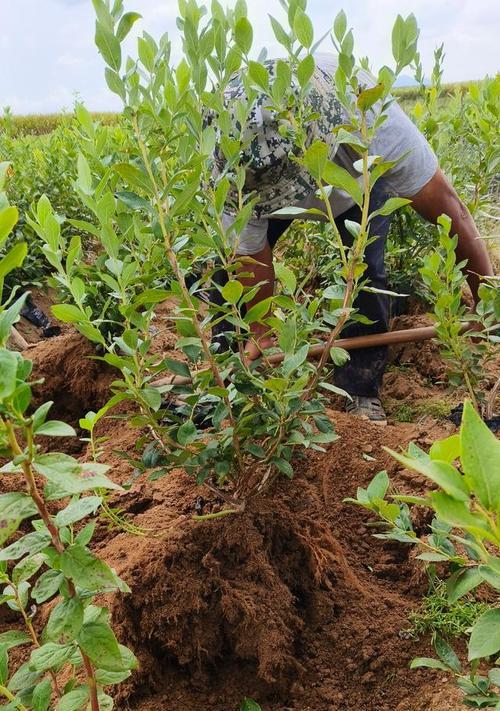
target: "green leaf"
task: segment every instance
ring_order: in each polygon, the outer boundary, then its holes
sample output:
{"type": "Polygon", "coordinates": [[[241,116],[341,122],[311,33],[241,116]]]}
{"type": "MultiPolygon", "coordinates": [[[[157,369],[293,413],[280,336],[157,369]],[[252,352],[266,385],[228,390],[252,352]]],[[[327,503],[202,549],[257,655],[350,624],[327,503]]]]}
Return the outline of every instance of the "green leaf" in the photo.
{"type": "Polygon", "coordinates": [[[104,473],[110,467],[99,463],[93,462],[81,464],[71,457],[61,453],[50,453],[36,456],[33,461],[33,466],[35,470],[68,496],[97,488],[103,488],[121,490],[120,486],[111,481],[104,473]]]}
{"type": "Polygon", "coordinates": [[[189,366],[185,362],[169,358],[165,358],[162,363],[173,373],[180,376],[185,377],[191,377],[189,366]]]}
{"type": "Polygon", "coordinates": [[[126,12],[122,17],[119,22],[116,32],[116,37],[119,42],[122,42],[126,38],[134,24],[138,20],[142,17],[139,13],[135,12],[126,12]]]}
{"type": "Polygon", "coordinates": [[[326,143],[318,140],[311,144],[311,145],[305,152],[302,161],[304,165],[314,178],[319,181],[323,179],[323,176],[328,160],[329,149],[326,143]]]}
{"type": "Polygon", "coordinates": [[[449,556],[444,553],[432,552],[424,552],[424,553],[417,555],[417,559],[422,560],[426,562],[443,562],[449,560],[449,556]]]}
{"type": "Polygon", "coordinates": [[[34,686],[40,677],[41,673],[30,668],[30,662],[28,661],[20,666],[9,680],[8,687],[10,691],[15,692],[34,686]]]}
{"type": "Polygon", "coordinates": [[[23,520],[29,517],[37,514],[38,510],[31,497],[25,494],[17,492],[10,492],[0,496],[0,545],[2,545],[17,529],[23,520]]]}
{"type": "Polygon", "coordinates": [[[50,679],[44,679],[34,688],[32,699],[32,703],[33,711],[48,711],[52,693],[52,684],[50,679]]]}
{"type": "Polygon", "coordinates": [[[382,96],[384,92],[384,84],[377,84],[375,86],[363,89],[358,95],[357,99],[357,103],[358,107],[361,111],[366,111],[374,105],[382,96]]]}
{"type": "Polygon", "coordinates": [[[120,683],[126,679],[130,677],[131,673],[129,670],[118,672],[114,672],[101,669],[97,669],[96,672],[96,679],[97,683],[103,686],[114,685],[120,683]]]}
{"type": "Polygon", "coordinates": [[[118,40],[104,25],[99,22],[96,22],[95,42],[104,60],[114,71],[119,72],[121,65],[121,48],[118,40]]]}
{"type": "Polygon", "coordinates": [[[249,698],[245,698],[242,703],[240,709],[240,711],[262,711],[260,705],[256,703],[256,702],[249,698]]]}
{"type": "Polygon", "coordinates": [[[52,610],[48,620],[45,632],[49,641],[57,642],[60,644],[66,644],[76,638],[79,633],[83,623],[84,611],[82,601],[77,597],[72,597],[61,602],[52,610]]]}
{"type": "Polygon", "coordinates": [[[430,450],[429,455],[432,460],[440,460],[451,464],[460,457],[461,444],[459,435],[456,434],[444,439],[434,442],[430,450]]]}
{"type": "Polygon", "coordinates": [[[41,553],[24,558],[14,567],[11,576],[12,582],[17,586],[22,582],[26,581],[36,573],[46,561],[46,556],[41,553]]]}
{"type": "Polygon", "coordinates": [[[236,304],[242,296],[243,292],[243,285],[237,280],[229,280],[221,289],[221,293],[227,303],[232,304],[236,304]]]}
{"type": "Polygon", "coordinates": [[[116,575],[106,563],[98,558],[86,548],[81,545],[76,544],[67,547],[61,556],[60,562],[61,568],[64,575],[72,580],[78,587],[95,592],[109,590],[113,590],[119,587],[119,580],[116,575]]]}
{"type": "Polygon", "coordinates": [[[61,421],[48,421],[42,425],[33,432],[37,435],[41,435],[53,437],[72,437],[77,435],[74,428],[61,421]]]}
{"type": "Polygon", "coordinates": [[[278,43],[285,47],[288,51],[291,46],[291,42],[290,37],[281,24],[273,17],[269,15],[270,20],[273,31],[278,43]]]}
{"type": "Polygon", "coordinates": [[[44,672],[48,670],[57,668],[67,661],[74,651],[74,645],[62,645],[51,642],[49,642],[38,648],[32,652],[30,660],[30,668],[35,671],[44,672]]]}
{"type": "Polygon", "coordinates": [[[102,502],[102,498],[97,496],[92,496],[79,499],[70,503],[66,508],[58,512],[55,518],[55,522],[58,527],[62,527],[71,525],[92,514],[98,509],[102,502]]]}
{"type": "Polygon", "coordinates": [[[373,501],[375,498],[380,499],[384,499],[385,496],[389,487],[389,479],[387,471],[383,470],[378,473],[371,481],[367,488],[367,494],[370,501],[373,501]]]}
{"type": "Polygon", "coordinates": [[[287,207],[276,210],[271,213],[271,215],[276,216],[286,216],[284,217],[305,216],[313,212],[312,210],[308,210],[304,208],[300,207],[292,206],[287,206],[287,207]]]}
{"type": "Polygon", "coordinates": [[[458,470],[450,464],[446,462],[436,461],[429,459],[419,459],[403,455],[387,448],[385,448],[394,458],[408,468],[417,471],[430,479],[441,487],[445,492],[459,501],[468,501],[469,497],[468,489],[464,479],[458,470]]]}
{"type": "Polygon", "coordinates": [[[343,39],[346,32],[347,26],[347,18],[344,10],[341,10],[336,16],[334,22],[334,34],[338,42],[342,42],[343,39]]]}
{"type": "Polygon", "coordinates": [[[402,198],[389,198],[384,204],[381,208],[371,213],[369,219],[371,220],[378,215],[386,216],[391,214],[402,207],[411,203],[411,200],[406,199],[402,198]]]}
{"type": "Polygon", "coordinates": [[[112,711],[114,707],[114,702],[112,697],[102,692],[101,691],[98,695],[99,711],[112,711]]]}
{"type": "Polygon", "coordinates": [[[88,701],[89,697],[88,691],[86,687],[78,687],[63,696],[58,702],[55,708],[55,711],[78,711],[88,701]]]}
{"type": "Polygon", "coordinates": [[[297,280],[293,271],[287,267],[281,262],[276,262],[274,266],[277,279],[284,285],[289,294],[294,294],[297,286],[297,280]]]}
{"type": "Polygon", "coordinates": [[[500,509],[500,442],[481,419],[469,400],[465,401],[460,433],[461,443],[461,461],[466,481],[481,503],[489,511],[497,513],[500,509]]]}
{"type": "Polygon", "coordinates": [[[87,320],[85,314],[77,307],[71,304],[60,304],[51,306],[51,310],[55,318],[65,323],[77,323],[83,320],[87,320]]]}
{"type": "Polygon", "coordinates": [[[304,48],[310,48],[314,40],[314,31],[312,21],[303,10],[299,7],[295,14],[293,25],[294,32],[297,38],[304,48]]]}
{"type": "Polygon", "coordinates": [[[350,359],[350,355],[349,352],[342,348],[338,347],[332,347],[330,350],[330,356],[331,360],[337,367],[341,367],[347,363],[350,359]]]}
{"type": "Polygon", "coordinates": [[[357,205],[362,206],[363,202],[363,191],[355,178],[345,169],[333,162],[328,160],[325,164],[322,174],[323,180],[329,185],[345,190],[353,199],[357,205]]]}
{"type": "Polygon", "coordinates": [[[469,569],[461,569],[455,572],[446,582],[448,601],[452,604],[476,587],[484,580],[478,568],[471,568],[469,569]]]}
{"type": "Polygon", "coordinates": [[[28,295],[26,291],[22,296],[17,299],[14,303],[2,312],[0,310],[0,345],[5,343],[10,335],[10,331],[12,326],[20,320],[20,312],[28,295]]]}
{"type": "Polygon", "coordinates": [[[410,665],[410,669],[422,668],[422,667],[442,670],[449,671],[449,667],[442,662],[436,659],[424,657],[420,657],[412,660],[410,665]]]}
{"type": "Polygon", "coordinates": [[[283,459],[279,458],[272,458],[272,462],[277,468],[280,471],[284,474],[289,478],[293,478],[294,471],[292,465],[287,461],[283,459]]]}
{"type": "Polygon", "coordinates": [[[50,543],[51,537],[48,531],[44,530],[40,530],[28,534],[0,551],[0,561],[16,560],[27,554],[34,555],[42,550],[50,543]]]}
{"type": "Polygon", "coordinates": [[[192,420],[188,420],[181,425],[177,433],[177,439],[179,443],[183,446],[185,446],[192,442],[196,438],[197,430],[195,425],[192,420]]]}
{"type": "Polygon", "coordinates": [[[467,530],[486,530],[486,525],[483,519],[479,516],[471,513],[465,504],[446,494],[438,493],[432,493],[431,496],[433,507],[440,519],[453,526],[464,528],[467,530]]]}
{"type": "Polygon", "coordinates": [[[152,410],[156,412],[161,408],[162,402],[162,397],[160,391],[154,387],[150,387],[146,386],[141,391],[142,396],[152,410]]]}
{"type": "Polygon", "coordinates": [[[29,643],[32,641],[30,635],[24,631],[14,630],[10,630],[0,634],[0,646],[5,648],[8,650],[17,646],[29,643]]]}
{"type": "Polygon", "coordinates": [[[134,210],[143,210],[147,212],[151,212],[151,203],[133,192],[127,191],[117,191],[115,194],[118,199],[125,205],[130,208],[134,210]]]}
{"type": "Polygon", "coordinates": [[[120,654],[121,652],[122,662],[125,668],[130,670],[139,669],[139,663],[136,657],[132,651],[128,648],[123,645],[119,644],[120,654]]]}
{"type": "Polygon", "coordinates": [[[124,664],[119,646],[114,634],[108,625],[98,622],[90,622],[84,624],[78,636],[78,643],[83,650],[96,665],[99,668],[111,671],[124,671],[124,664]]]}
{"type": "Polygon", "coordinates": [[[468,659],[471,661],[493,655],[500,651],[500,608],[489,610],[482,614],[473,626],[468,647],[468,659]]]}
{"type": "Polygon", "coordinates": [[[108,565],[82,545],[75,544],[68,547],[61,556],[61,569],[64,575],[72,580],[77,586],[89,591],[100,592],[109,591],[118,589],[128,591],[128,588],[108,565]]]}
{"type": "Polygon", "coordinates": [[[314,58],[310,53],[303,59],[302,59],[297,68],[297,76],[300,84],[303,89],[312,77],[314,73],[316,64],[314,58]]]}
{"type": "Polygon", "coordinates": [[[162,289],[146,289],[134,298],[133,305],[136,307],[147,304],[158,304],[171,296],[172,292],[168,290],[162,289]]]}
{"type": "Polygon", "coordinates": [[[496,686],[500,686],[500,668],[497,668],[489,670],[488,675],[490,682],[496,686]]]}
{"type": "Polygon", "coordinates": [[[26,257],[28,248],[26,242],[19,242],[12,247],[3,258],[0,259],[0,280],[4,279],[7,275],[15,269],[21,267],[26,257]]]}
{"type": "Polygon", "coordinates": [[[150,180],[148,175],[132,165],[127,163],[115,164],[114,169],[123,179],[127,183],[132,187],[143,191],[151,197],[154,193],[150,180]]]}
{"type": "Polygon", "coordinates": [[[79,532],[74,541],[77,544],[85,546],[88,545],[94,534],[96,526],[96,521],[91,521],[84,526],[79,532]]]}
{"type": "Polygon", "coordinates": [[[457,673],[460,673],[461,669],[461,665],[458,657],[454,651],[448,643],[437,634],[434,643],[434,647],[440,659],[452,670],[457,673]]]}
{"type": "Polygon", "coordinates": [[[32,590],[31,595],[36,602],[40,604],[46,601],[55,595],[58,591],[60,584],[63,582],[64,578],[63,574],[57,570],[48,570],[40,576],[32,590]]]}
{"type": "Polygon", "coordinates": [[[11,232],[18,220],[19,214],[17,208],[13,206],[9,206],[0,211],[0,245],[4,242],[11,232]]]}
{"type": "Polygon", "coordinates": [[[253,29],[251,24],[247,17],[242,17],[236,22],[234,33],[236,43],[243,54],[247,55],[252,47],[253,39],[253,29]]]}
{"type": "Polygon", "coordinates": [[[282,370],[285,376],[286,377],[290,376],[292,372],[298,368],[306,361],[309,350],[309,345],[305,344],[300,348],[295,353],[291,355],[287,355],[282,365],[282,370]]]}
{"type": "Polygon", "coordinates": [[[40,406],[40,407],[36,409],[32,416],[33,426],[34,431],[45,422],[48,413],[53,404],[53,401],[48,401],[40,406]]]}
{"type": "Polygon", "coordinates": [[[0,684],[5,685],[8,680],[9,670],[9,658],[8,651],[6,647],[0,646],[0,684]]]}
{"type": "Polygon", "coordinates": [[[144,36],[137,39],[137,48],[140,61],[149,72],[153,72],[155,64],[156,48],[154,41],[150,36],[144,36]]]}
{"type": "Polygon", "coordinates": [[[497,571],[493,570],[491,566],[479,565],[479,571],[484,581],[490,585],[497,590],[500,590],[500,569],[497,571]]]}
{"type": "Polygon", "coordinates": [[[255,84],[265,91],[268,91],[269,87],[269,73],[266,67],[262,64],[260,62],[250,61],[248,65],[250,77],[255,84]]]}
{"type": "Polygon", "coordinates": [[[17,386],[17,381],[16,379],[18,363],[18,356],[15,352],[5,349],[0,349],[0,399],[5,399],[11,396],[14,392],[17,386]]]}
{"type": "Polygon", "coordinates": [[[319,386],[335,394],[351,399],[350,395],[343,389],[333,384],[326,381],[320,381],[319,386]]]}
{"type": "Polygon", "coordinates": [[[77,160],[77,165],[78,179],[77,184],[80,190],[86,195],[91,195],[93,191],[92,190],[92,177],[90,167],[87,160],[83,154],[79,153],[77,160]]]}
{"type": "Polygon", "coordinates": [[[187,61],[183,58],[177,67],[176,72],[176,76],[179,94],[182,94],[187,88],[189,84],[191,77],[191,70],[187,61]]]}
{"type": "Polygon", "coordinates": [[[125,85],[119,74],[107,66],[105,69],[105,77],[108,87],[111,91],[119,96],[125,102],[126,94],[125,85]]]}
{"type": "Polygon", "coordinates": [[[248,310],[245,316],[244,321],[248,324],[259,322],[268,315],[272,302],[272,296],[257,303],[248,310]]]}

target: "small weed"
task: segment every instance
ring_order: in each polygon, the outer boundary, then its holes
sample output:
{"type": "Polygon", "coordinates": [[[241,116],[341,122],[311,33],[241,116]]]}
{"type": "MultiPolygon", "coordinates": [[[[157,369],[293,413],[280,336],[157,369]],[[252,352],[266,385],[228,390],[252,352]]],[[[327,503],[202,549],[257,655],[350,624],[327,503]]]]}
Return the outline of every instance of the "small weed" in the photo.
{"type": "Polygon", "coordinates": [[[431,400],[417,404],[417,412],[419,416],[429,416],[438,419],[444,419],[448,417],[453,407],[453,404],[445,400],[436,400],[431,400]]]}
{"type": "Polygon", "coordinates": [[[415,417],[415,410],[411,405],[407,403],[403,403],[392,412],[392,417],[396,422],[405,423],[409,423],[414,421],[415,417]]]}
{"type": "Polygon", "coordinates": [[[389,365],[386,369],[387,372],[408,373],[412,371],[412,365],[409,363],[394,363],[389,365]]]}
{"type": "Polygon", "coordinates": [[[448,601],[447,589],[444,581],[437,579],[431,583],[431,587],[428,593],[423,599],[419,608],[410,614],[409,618],[412,625],[410,632],[416,639],[428,633],[435,634],[447,638],[454,638],[466,633],[469,628],[473,626],[479,616],[489,609],[489,605],[476,600],[473,595],[468,595],[452,603],[448,601]]]}

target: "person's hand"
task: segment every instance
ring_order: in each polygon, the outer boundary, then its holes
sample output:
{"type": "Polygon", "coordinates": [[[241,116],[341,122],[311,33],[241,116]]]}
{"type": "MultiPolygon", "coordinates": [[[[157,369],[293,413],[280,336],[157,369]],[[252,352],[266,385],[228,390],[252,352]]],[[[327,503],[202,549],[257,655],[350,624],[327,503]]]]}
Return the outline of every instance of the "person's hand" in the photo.
{"type": "Polygon", "coordinates": [[[274,344],[272,337],[267,333],[260,335],[254,334],[252,338],[247,341],[244,347],[244,355],[245,353],[244,361],[247,366],[262,355],[262,351],[273,346],[274,344]]]}

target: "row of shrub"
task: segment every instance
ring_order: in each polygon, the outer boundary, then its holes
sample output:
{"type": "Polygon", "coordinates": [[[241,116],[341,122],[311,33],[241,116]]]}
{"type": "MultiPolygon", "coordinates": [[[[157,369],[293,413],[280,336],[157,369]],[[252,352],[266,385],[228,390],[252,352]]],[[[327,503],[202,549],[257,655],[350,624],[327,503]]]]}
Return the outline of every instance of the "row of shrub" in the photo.
{"type": "MultiPolygon", "coordinates": [[[[35,114],[17,115],[13,114],[9,108],[5,108],[0,119],[0,133],[6,133],[12,137],[32,135],[36,136],[49,134],[61,126],[67,126],[71,121],[73,117],[73,112],[65,112],[45,114],[35,114]]],[[[115,123],[117,119],[117,114],[112,112],[94,112],[92,115],[94,120],[98,120],[105,125],[111,125],[115,123]]]]}

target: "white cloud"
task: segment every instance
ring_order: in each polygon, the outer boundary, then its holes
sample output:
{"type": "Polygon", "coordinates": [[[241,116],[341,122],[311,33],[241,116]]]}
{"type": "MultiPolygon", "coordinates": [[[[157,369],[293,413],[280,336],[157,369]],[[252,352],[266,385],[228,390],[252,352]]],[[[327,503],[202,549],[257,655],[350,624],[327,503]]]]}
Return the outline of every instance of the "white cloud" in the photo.
{"type": "MultiPolygon", "coordinates": [[[[57,111],[63,106],[71,106],[76,92],[94,109],[118,109],[119,101],[106,89],[102,62],[93,43],[94,17],[91,0],[0,0],[0,106],[10,104],[15,112],[57,111]]],[[[498,70],[498,28],[500,24],[500,3],[494,0],[411,0],[359,0],[355,3],[343,3],[355,32],[357,53],[361,56],[368,55],[374,67],[391,62],[390,37],[393,21],[397,14],[415,13],[421,29],[420,48],[426,71],[431,69],[433,48],[444,41],[446,50],[445,79],[451,81],[481,77],[498,70]]],[[[128,9],[135,9],[144,16],[139,26],[156,36],[168,30],[173,42],[174,54],[178,56],[180,45],[175,20],[177,9],[177,0],[124,0],[128,9]]],[[[266,45],[271,56],[277,56],[280,51],[270,28],[267,13],[283,17],[278,0],[247,0],[251,19],[254,25],[256,49],[266,45]]],[[[334,14],[342,5],[321,0],[309,0],[308,7],[319,38],[332,24],[334,14]]]]}

